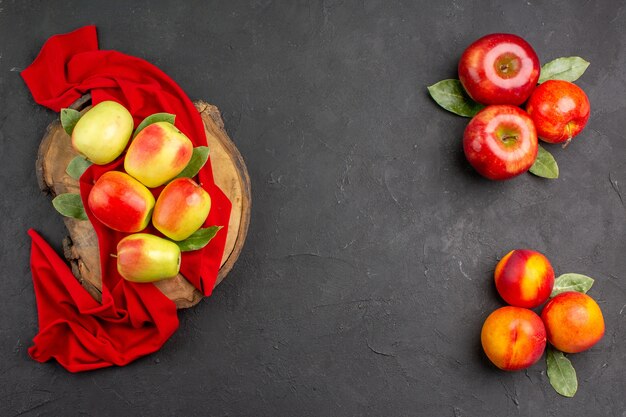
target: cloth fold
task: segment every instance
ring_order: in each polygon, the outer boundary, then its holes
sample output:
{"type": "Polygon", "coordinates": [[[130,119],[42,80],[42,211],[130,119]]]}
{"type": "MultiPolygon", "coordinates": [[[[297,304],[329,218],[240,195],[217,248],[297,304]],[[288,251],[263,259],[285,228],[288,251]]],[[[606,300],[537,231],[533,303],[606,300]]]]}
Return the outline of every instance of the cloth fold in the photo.
{"type": "MultiPolygon", "coordinates": [[[[157,351],[179,326],[175,305],[152,284],[139,284],[126,281],[118,274],[112,254],[116,252],[117,242],[127,234],[111,230],[94,218],[85,203],[85,209],[98,237],[102,275],[102,302],[98,304],[77,281],[67,265],[33,229],[28,232],[32,239],[31,266],[39,320],[39,331],[29,352],[32,358],[41,362],[54,358],[69,371],[76,372],[116,365],[124,365],[142,356],[157,351]]],[[[158,112],[168,112],[176,115],[175,125],[192,140],[195,146],[206,146],[203,122],[196,108],[179,86],[158,68],[141,59],[113,51],[99,51],[95,26],[87,26],[66,34],[52,36],[44,45],[34,62],[21,73],[36,102],[57,112],[87,93],[91,93],[93,105],[105,100],[114,100],[125,106],[133,116],[136,127],[145,117],[158,112]]],[[[181,273],[206,296],[212,292],[223,255],[231,206],[230,201],[214,182],[210,159],[197,176],[197,180],[211,196],[212,207],[204,226],[224,226],[204,249],[183,254],[181,273]]],[[[103,166],[92,165],[80,178],[80,192],[84,203],[94,182],[105,172],[113,169],[122,170],[123,156],[110,164],[103,166]]],[[[152,227],[149,232],[159,234],[152,227]]]]}

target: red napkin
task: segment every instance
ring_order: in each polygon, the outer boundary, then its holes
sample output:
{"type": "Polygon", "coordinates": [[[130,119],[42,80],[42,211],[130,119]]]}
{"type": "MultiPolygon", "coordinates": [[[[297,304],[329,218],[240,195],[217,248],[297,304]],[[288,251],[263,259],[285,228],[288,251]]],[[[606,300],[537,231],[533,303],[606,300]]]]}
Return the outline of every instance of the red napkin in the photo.
{"type": "MultiPolygon", "coordinates": [[[[95,219],[85,203],[86,211],[98,236],[102,273],[102,303],[96,302],[76,280],[68,266],[34,230],[28,231],[32,239],[31,265],[39,319],[39,331],[29,352],[32,358],[41,362],[54,358],[69,371],[75,372],[125,364],[159,349],[179,326],[175,305],[152,284],[131,283],[121,278],[117,272],[115,261],[110,255],[116,253],[116,245],[125,234],[113,231],[95,219]]],[[[84,94],[90,92],[94,104],[107,100],[117,101],[129,109],[137,125],[147,116],[161,111],[176,114],[175,125],[192,140],[195,146],[206,146],[206,139],[202,120],[191,101],[175,82],[156,67],[143,60],[114,51],[99,51],[95,26],[87,26],[70,33],[51,37],[44,45],[36,60],[21,73],[36,102],[56,111],[68,106],[84,94]]],[[[210,161],[198,174],[198,180],[211,196],[212,207],[205,226],[224,226],[203,250],[184,253],[180,272],[205,295],[210,295],[214,286],[224,249],[231,206],[230,201],[214,183],[210,161]]],[[[92,165],[80,179],[80,191],[84,204],[94,182],[107,170],[121,169],[122,157],[106,166],[92,165]]]]}

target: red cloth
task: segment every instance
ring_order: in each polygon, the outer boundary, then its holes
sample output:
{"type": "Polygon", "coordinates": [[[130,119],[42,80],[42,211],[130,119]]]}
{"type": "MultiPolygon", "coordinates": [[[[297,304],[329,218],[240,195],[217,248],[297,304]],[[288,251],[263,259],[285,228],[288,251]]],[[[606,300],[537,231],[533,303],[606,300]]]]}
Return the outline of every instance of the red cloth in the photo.
{"type": "MultiPolygon", "coordinates": [[[[65,263],[35,231],[28,231],[32,238],[31,265],[39,319],[39,331],[29,352],[32,358],[41,362],[54,358],[69,371],[75,372],[115,365],[124,365],[142,356],[157,351],[179,326],[175,305],[152,284],[130,283],[119,276],[114,259],[109,255],[115,253],[117,243],[125,234],[113,231],[95,219],[87,207],[86,200],[93,183],[107,170],[123,168],[121,158],[105,166],[92,165],[80,179],[80,192],[89,218],[98,236],[102,271],[102,304],[96,302],[76,280],[65,263]]],[[[44,45],[36,60],[21,73],[36,102],[56,111],[68,106],[84,94],[90,92],[94,104],[107,100],[114,100],[125,106],[133,115],[136,125],[148,115],[159,112],[176,114],[175,125],[192,140],[195,146],[206,146],[206,139],[202,120],[193,104],[177,84],[156,67],[143,60],[114,51],[99,51],[95,26],[87,26],[70,33],[51,37],[44,45]]],[[[212,292],[225,246],[231,203],[214,182],[210,162],[198,174],[198,180],[211,196],[212,207],[205,226],[219,225],[224,227],[203,250],[184,253],[180,272],[206,296],[212,292]]]]}

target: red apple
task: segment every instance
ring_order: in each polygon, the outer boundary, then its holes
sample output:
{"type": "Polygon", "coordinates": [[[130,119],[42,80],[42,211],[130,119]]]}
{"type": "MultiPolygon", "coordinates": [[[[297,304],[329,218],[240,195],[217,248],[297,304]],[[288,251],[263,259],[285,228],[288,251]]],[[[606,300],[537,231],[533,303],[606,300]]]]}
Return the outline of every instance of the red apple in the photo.
{"type": "Polygon", "coordinates": [[[526,110],[535,124],[539,138],[550,143],[559,143],[571,140],[583,130],[590,116],[590,104],[587,96],[581,88],[570,82],[559,80],[550,80],[543,83],[534,90],[526,106],[526,110]]]}
{"type": "Polygon", "coordinates": [[[507,105],[493,105],[483,109],[470,121],[465,130],[463,140],[464,151],[467,159],[470,163],[481,175],[493,180],[509,179],[526,171],[532,166],[536,158],[538,150],[538,141],[534,124],[528,115],[518,107],[507,105]]]}
{"type": "Polygon", "coordinates": [[[467,93],[476,101],[483,104],[502,104],[521,105],[529,97],[536,85],[540,74],[540,64],[537,55],[529,43],[517,35],[497,33],[484,36],[473,43],[462,54],[458,67],[459,78],[467,93]]]}
{"type": "Polygon", "coordinates": [[[209,194],[199,185],[189,178],[178,178],[169,183],[162,191],[157,200],[152,219],[153,225],[166,236],[177,241],[183,240],[187,238],[202,226],[208,216],[211,206],[211,199],[209,194]]]}
{"type": "Polygon", "coordinates": [[[181,251],[177,244],[168,240],[153,235],[142,233],[138,233],[127,236],[118,242],[117,249],[117,269],[121,276],[127,280],[135,282],[151,282],[174,277],[178,274],[181,261],[181,251]]]}
{"type": "Polygon", "coordinates": [[[193,144],[183,133],[170,123],[166,122],[157,122],[146,127],[134,138],[129,147],[124,162],[124,169],[132,176],[148,187],[152,188],[157,187],[166,183],[175,177],[186,167],[192,156],[193,144]]]}
{"type": "Polygon", "coordinates": [[[102,175],[94,185],[88,197],[88,206],[95,217],[101,222],[112,229],[123,232],[132,233],[143,230],[149,223],[155,202],[153,195],[144,185],[127,174],[119,171],[109,171],[102,175]]]}

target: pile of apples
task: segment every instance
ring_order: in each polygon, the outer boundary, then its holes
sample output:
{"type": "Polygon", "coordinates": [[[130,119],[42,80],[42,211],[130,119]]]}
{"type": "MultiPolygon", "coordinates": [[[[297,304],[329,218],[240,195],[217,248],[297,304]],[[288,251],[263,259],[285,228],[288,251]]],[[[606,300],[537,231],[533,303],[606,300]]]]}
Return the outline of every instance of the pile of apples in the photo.
{"type": "Polygon", "coordinates": [[[192,157],[194,147],[189,138],[168,121],[158,121],[138,128],[132,141],[134,123],[130,112],[122,105],[113,101],[104,101],[94,106],[78,119],[71,133],[71,142],[74,149],[92,163],[102,165],[111,163],[126,151],[124,159],[124,171],[111,170],[103,174],[95,183],[88,196],[88,205],[92,215],[109,228],[129,235],[120,240],[117,246],[117,269],[123,278],[136,282],[150,282],[173,277],[178,274],[181,261],[181,249],[177,243],[186,239],[199,230],[206,220],[211,208],[211,196],[198,184],[190,178],[175,178],[186,168],[192,157]],[[141,233],[150,223],[166,237],[161,237],[148,233],[141,233]],[[165,185],[155,200],[154,194],[159,190],[150,190],[165,185]]]}
{"type": "MultiPolygon", "coordinates": [[[[528,42],[516,35],[498,33],[485,36],[472,43],[463,53],[458,65],[459,80],[463,90],[474,102],[464,104],[477,111],[464,131],[463,142],[464,153],[471,166],[483,176],[493,180],[503,180],[512,178],[529,170],[535,162],[539,151],[548,152],[538,147],[538,139],[551,143],[561,143],[565,145],[581,132],[587,123],[590,113],[590,104],[587,96],[581,88],[566,79],[574,79],[571,68],[558,69],[550,80],[540,81],[541,67],[536,53],[528,42]]],[[[432,96],[443,107],[460,115],[451,104],[458,106],[460,102],[452,103],[449,97],[456,92],[442,89],[445,85],[434,85],[428,88],[432,96]]],[[[585,70],[588,63],[581,58],[560,58],[561,63],[569,59],[582,61],[585,70]]],[[[555,59],[553,66],[560,65],[555,59]]]]}
{"type": "Polygon", "coordinates": [[[579,353],[592,347],[603,337],[605,330],[603,315],[597,303],[586,293],[593,283],[593,279],[579,274],[565,274],[556,279],[552,265],[544,255],[536,251],[524,249],[510,251],[501,259],[495,268],[494,279],[498,293],[509,306],[501,307],[490,314],[484,322],[481,333],[482,346],[488,358],[500,369],[510,371],[528,368],[539,360],[545,351],[547,341],[553,346],[547,354],[548,375],[553,386],[562,395],[573,396],[577,382],[571,362],[561,353],[579,353]],[[531,310],[545,303],[540,316],[531,310]],[[572,370],[568,375],[562,375],[564,369],[572,370]]]}

